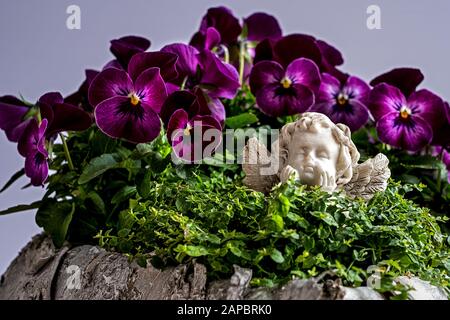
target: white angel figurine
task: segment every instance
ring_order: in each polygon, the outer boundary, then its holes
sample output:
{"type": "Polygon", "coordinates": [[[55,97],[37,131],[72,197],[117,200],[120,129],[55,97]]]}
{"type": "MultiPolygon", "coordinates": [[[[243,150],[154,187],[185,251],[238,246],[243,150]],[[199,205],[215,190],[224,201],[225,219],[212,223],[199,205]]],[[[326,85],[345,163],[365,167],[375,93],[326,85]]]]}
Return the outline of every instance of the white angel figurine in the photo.
{"type": "Polygon", "coordinates": [[[298,121],[285,125],[282,129],[278,140],[273,144],[271,153],[255,138],[250,139],[244,149],[243,169],[246,174],[244,184],[255,190],[263,192],[269,192],[275,183],[287,181],[292,175],[303,184],[311,186],[319,185],[324,191],[331,192],[342,189],[351,197],[361,197],[367,200],[373,197],[376,191],[385,191],[390,174],[388,166],[388,159],[381,153],[359,165],[358,163],[360,155],[351,139],[350,129],[345,124],[334,124],[328,117],[320,113],[308,112],[300,115],[298,121]],[[275,174],[265,174],[263,169],[269,163],[277,163],[278,169],[275,174]]]}

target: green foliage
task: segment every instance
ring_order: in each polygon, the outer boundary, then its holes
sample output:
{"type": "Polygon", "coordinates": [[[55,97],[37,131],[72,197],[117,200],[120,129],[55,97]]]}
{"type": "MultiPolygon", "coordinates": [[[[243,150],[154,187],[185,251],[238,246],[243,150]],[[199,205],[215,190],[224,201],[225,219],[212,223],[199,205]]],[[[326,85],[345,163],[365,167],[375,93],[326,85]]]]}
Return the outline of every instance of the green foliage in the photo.
{"type": "Polygon", "coordinates": [[[386,192],[376,195],[368,204],[362,200],[352,200],[340,193],[328,194],[317,188],[309,190],[293,182],[277,186],[268,198],[241,185],[241,175],[198,166],[190,170],[187,175],[179,175],[176,168],[169,164],[163,172],[148,179],[145,192],[130,201],[130,207],[121,211],[116,225],[109,229],[100,231],[98,237],[101,246],[134,255],[141,264],[152,255],[154,264],[172,264],[196,260],[206,265],[212,277],[218,278],[231,275],[233,263],[254,269],[253,285],[271,285],[284,282],[293,276],[306,278],[330,269],[343,279],[345,285],[358,286],[366,282],[369,266],[376,265],[383,277],[381,291],[393,289],[392,278],[402,274],[414,274],[448,288],[448,275],[450,267],[450,252],[446,237],[440,230],[439,223],[445,219],[434,217],[425,209],[404,198],[404,194],[415,188],[391,182],[386,192]]]}

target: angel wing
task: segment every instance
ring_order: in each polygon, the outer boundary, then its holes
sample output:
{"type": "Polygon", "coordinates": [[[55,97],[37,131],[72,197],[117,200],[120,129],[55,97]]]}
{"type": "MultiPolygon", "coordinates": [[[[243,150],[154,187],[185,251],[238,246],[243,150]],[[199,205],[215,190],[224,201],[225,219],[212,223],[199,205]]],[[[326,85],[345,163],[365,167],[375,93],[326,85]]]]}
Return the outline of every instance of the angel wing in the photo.
{"type": "Polygon", "coordinates": [[[243,150],[243,161],[242,168],[246,175],[243,181],[245,185],[254,190],[266,193],[268,193],[275,184],[278,183],[278,179],[277,172],[271,172],[270,168],[273,164],[274,160],[267,148],[255,138],[250,138],[243,150]]]}
{"type": "Polygon", "coordinates": [[[383,154],[379,153],[373,158],[369,159],[362,163],[357,165],[353,169],[353,175],[351,180],[343,187],[347,195],[353,198],[357,197],[361,197],[366,200],[368,200],[372,198],[376,192],[385,190],[387,186],[387,181],[389,178],[391,173],[388,167],[389,159],[383,154]]]}

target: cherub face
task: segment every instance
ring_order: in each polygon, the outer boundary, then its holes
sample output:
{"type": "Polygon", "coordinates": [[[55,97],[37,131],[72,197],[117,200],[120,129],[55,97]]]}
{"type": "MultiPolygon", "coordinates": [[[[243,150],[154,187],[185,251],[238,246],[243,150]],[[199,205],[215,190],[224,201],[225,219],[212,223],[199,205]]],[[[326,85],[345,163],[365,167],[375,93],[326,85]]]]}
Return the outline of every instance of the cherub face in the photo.
{"type": "Polygon", "coordinates": [[[339,154],[340,147],[333,136],[330,129],[324,128],[319,128],[317,132],[304,131],[298,130],[291,139],[292,143],[289,147],[289,155],[287,164],[294,168],[298,173],[300,181],[304,184],[309,185],[318,185],[333,190],[336,186],[336,166],[339,154]]]}

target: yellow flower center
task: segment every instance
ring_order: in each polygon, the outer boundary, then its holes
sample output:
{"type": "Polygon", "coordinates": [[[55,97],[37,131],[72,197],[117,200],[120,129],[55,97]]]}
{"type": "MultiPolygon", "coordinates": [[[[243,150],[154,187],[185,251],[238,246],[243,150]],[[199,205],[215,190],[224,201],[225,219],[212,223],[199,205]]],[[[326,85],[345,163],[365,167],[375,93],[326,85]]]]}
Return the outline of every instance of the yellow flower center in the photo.
{"type": "Polygon", "coordinates": [[[336,100],[338,104],[338,105],[343,106],[347,104],[348,100],[348,96],[342,93],[340,93],[337,98],[336,100]]]}
{"type": "Polygon", "coordinates": [[[292,81],[286,77],[284,77],[280,82],[283,87],[283,88],[287,89],[290,88],[290,87],[292,83],[292,81]]]}
{"type": "Polygon", "coordinates": [[[134,106],[138,105],[139,101],[140,103],[140,98],[135,94],[137,93],[130,93],[128,96],[130,99],[131,104],[134,106]]]}
{"type": "Polygon", "coordinates": [[[193,127],[189,124],[187,124],[186,128],[184,130],[184,134],[185,136],[189,136],[190,135],[190,131],[192,128],[193,127]]]}
{"type": "Polygon", "coordinates": [[[406,106],[402,106],[400,110],[400,117],[403,119],[408,119],[408,118],[411,114],[411,110],[407,107],[406,106]]]}

